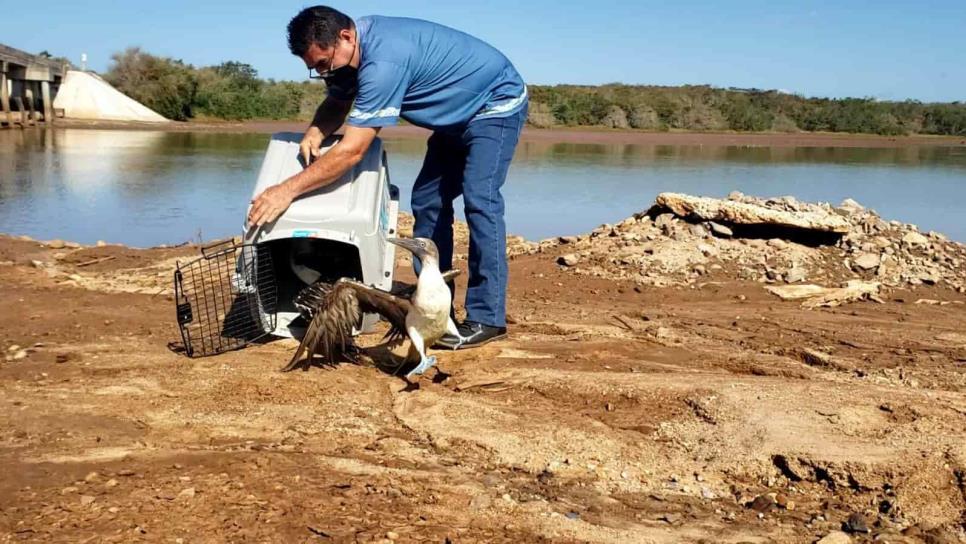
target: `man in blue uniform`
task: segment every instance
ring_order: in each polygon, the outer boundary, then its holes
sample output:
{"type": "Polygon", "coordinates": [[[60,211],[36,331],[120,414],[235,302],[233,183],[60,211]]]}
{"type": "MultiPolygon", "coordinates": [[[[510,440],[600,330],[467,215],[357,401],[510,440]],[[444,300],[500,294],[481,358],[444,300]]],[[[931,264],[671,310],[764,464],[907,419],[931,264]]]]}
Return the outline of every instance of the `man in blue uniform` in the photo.
{"type": "Polygon", "coordinates": [[[432,131],[424,163],[412,190],[412,207],[415,218],[414,236],[434,239],[439,249],[441,271],[452,269],[454,200],[462,194],[470,233],[468,289],[465,304],[468,318],[458,326],[463,340],[447,335],[438,344],[453,349],[477,346],[506,336],[505,308],[507,276],[504,211],[502,188],[528,110],[527,91],[522,79],[505,55],[481,40],[442,25],[415,19],[377,16],[360,17],[355,21],[330,7],[320,6],[303,9],[288,25],[289,50],[328,84],[328,96],[318,109],[300,147],[308,165],[303,171],[254,198],[248,221],[256,226],[276,220],[297,196],[336,181],[363,157],[381,127],[395,125],[399,118],[432,131]],[[323,140],[345,123],[344,138],[321,157],[319,149],[323,140]]]}

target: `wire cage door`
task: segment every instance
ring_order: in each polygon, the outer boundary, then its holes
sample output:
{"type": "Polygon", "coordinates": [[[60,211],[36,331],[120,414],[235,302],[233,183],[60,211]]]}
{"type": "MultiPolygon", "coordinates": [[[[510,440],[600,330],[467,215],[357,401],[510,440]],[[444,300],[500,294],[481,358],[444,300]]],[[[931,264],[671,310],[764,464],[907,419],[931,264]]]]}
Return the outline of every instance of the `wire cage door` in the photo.
{"type": "Polygon", "coordinates": [[[184,265],[178,264],[174,277],[177,320],[186,354],[191,357],[210,356],[241,348],[267,335],[275,329],[277,317],[277,287],[270,249],[256,244],[238,244],[233,239],[201,249],[202,256],[184,265]]]}

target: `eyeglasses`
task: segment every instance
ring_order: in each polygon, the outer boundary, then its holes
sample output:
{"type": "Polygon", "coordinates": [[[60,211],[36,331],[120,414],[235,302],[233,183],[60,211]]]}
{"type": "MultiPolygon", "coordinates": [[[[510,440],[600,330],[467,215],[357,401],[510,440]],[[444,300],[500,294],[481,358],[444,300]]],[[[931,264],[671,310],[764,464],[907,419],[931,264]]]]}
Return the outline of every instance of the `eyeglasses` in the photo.
{"type": "Polygon", "coordinates": [[[322,80],[325,78],[328,71],[328,68],[331,64],[331,59],[323,59],[318,62],[315,67],[308,69],[309,76],[308,74],[309,79],[318,80],[322,80]],[[324,69],[320,69],[321,65],[326,67],[324,69]]]}

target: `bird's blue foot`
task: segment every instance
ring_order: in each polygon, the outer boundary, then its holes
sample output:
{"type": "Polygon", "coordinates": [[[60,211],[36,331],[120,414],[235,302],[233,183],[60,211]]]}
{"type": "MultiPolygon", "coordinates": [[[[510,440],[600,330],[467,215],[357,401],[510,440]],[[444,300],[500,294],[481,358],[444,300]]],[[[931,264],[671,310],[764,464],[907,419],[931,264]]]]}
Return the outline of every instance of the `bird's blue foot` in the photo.
{"type": "Polygon", "coordinates": [[[436,364],[437,360],[435,356],[431,356],[422,358],[418,365],[405,376],[408,378],[421,375],[431,368],[436,364]]]}

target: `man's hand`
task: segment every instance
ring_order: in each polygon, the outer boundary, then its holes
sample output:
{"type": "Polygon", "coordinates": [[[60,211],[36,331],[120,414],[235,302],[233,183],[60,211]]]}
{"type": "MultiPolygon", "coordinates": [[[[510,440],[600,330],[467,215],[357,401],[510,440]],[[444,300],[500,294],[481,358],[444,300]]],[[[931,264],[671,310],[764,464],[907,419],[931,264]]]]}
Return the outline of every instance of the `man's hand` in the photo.
{"type": "Polygon", "coordinates": [[[286,210],[297,195],[296,191],[293,191],[288,183],[283,183],[269,187],[252,200],[252,205],[249,211],[248,218],[248,226],[259,226],[275,221],[286,210]]]}
{"type": "MultiPolygon", "coordinates": [[[[337,180],[362,159],[380,128],[363,128],[350,126],[346,129],[344,137],[329,150],[323,158],[310,165],[278,185],[271,186],[254,198],[248,216],[248,227],[256,227],[275,221],[289,206],[296,197],[329,184],[337,180]]],[[[306,139],[310,139],[310,134],[306,133],[306,139]]]]}
{"type": "Polygon", "coordinates": [[[320,149],[323,139],[323,133],[317,126],[310,126],[306,132],[300,144],[300,151],[306,167],[321,155],[320,149]]]}

